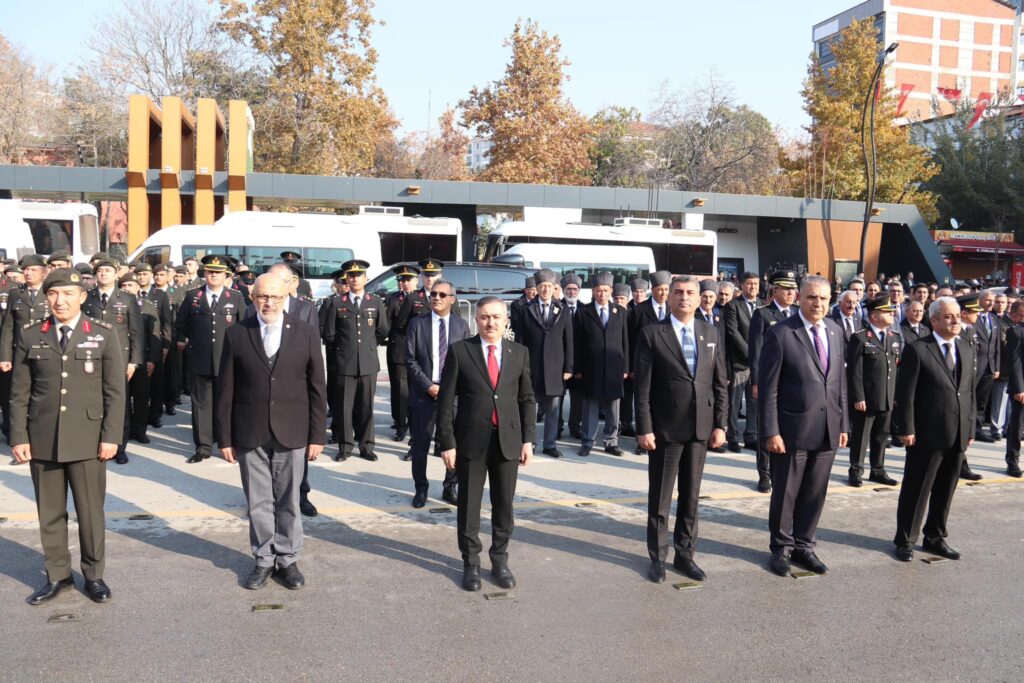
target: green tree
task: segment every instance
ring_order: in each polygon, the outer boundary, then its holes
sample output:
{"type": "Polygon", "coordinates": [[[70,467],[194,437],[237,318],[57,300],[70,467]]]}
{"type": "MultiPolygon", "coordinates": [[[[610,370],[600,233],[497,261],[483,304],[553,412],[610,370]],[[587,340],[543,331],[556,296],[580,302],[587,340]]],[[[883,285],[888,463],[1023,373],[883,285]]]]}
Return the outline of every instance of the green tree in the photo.
{"type": "Polygon", "coordinates": [[[493,141],[490,166],[481,173],[481,180],[506,182],[590,185],[593,173],[589,151],[593,143],[591,123],[573,107],[564,95],[563,84],[567,77],[563,70],[570,62],[562,58],[560,38],[541,30],[535,21],[517,22],[511,35],[503,44],[513,50],[503,78],[482,89],[474,87],[467,98],[459,103],[464,126],[493,141]]]}
{"type": "MultiPolygon", "coordinates": [[[[816,54],[812,54],[803,90],[804,108],[813,122],[806,128],[810,139],[799,149],[798,156],[787,164],[791,169],[793,191],[804,196],[828,199],[864,200],[866,196],[863,155],[860,143],[864,100],[881,50],[877,29],[871,20],[853,22],[831,46],[836,62],[830,69],[823,68],[816,54]]],[[[878,161],[875,201],[916,204],[926,220],[934,221],[937,216],[935,197],[921,186],[939,171],[926,150],[912,142],[909,128],[894,125],[897,113],[897,101],[883,80],[876,111],[876,138],[878,161]]]]}
{"type": "Polygon", "coordinates": [[[590,120],[594,130],[594,142],[590,154],[593,167],[593,184],[598,186],[640,188],[645,187],[656,179],[659,162],[656,148],[662,132],[652,124],[643,124],[639,110],[614,105],[600,111],[590,120]]]}

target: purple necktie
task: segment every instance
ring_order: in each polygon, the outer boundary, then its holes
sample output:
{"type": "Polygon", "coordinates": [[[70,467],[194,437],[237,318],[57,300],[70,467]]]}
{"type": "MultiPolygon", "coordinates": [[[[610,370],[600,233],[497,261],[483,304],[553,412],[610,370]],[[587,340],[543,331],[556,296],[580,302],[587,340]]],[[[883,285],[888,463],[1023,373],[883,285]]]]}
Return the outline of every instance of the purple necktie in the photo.
{"type": "Polygon", "coordinates": [[[823,342],[820,336],[821,332],[821,328],[819,324],[812,326],[815,347],[820,365],[823,371],[827,374],[828,370],[828,356],[823,342]]]}

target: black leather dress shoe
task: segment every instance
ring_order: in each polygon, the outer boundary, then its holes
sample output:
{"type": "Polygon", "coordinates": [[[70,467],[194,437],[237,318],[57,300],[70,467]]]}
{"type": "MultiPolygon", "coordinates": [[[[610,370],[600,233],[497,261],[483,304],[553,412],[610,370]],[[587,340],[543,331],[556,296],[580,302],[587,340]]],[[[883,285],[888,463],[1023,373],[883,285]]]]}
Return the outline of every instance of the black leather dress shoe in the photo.
{"type": "Polygon", "coordinates": [[[987,434],[983,432],[976,432],[974,436],[974,440],[979,442],[988,443],[994,443],[995,441],[992,437],[987,434]]]}
{"type": "Polygon", "coordinates": [[[570,436],[575,439],[580,440],[582,440],[583,435],[581,430],[576,430],[570,429],[570,436]]]}
{"type": "Polygon", "coordinates": [[[102,603],[108,601],[111,597],[111,590],[101,578],[96,580],[86,580],[84,586],[84,592],[88,598],[97,603],[102,603]]]}
{"type": "Polygon", "coordinates": [[[492,576],[499,587],[508,590],[516,587],[516,580],[514,576],[507,566],[503,565],[496,565],[492,567],[492,576]]]}
{"type": "Polygon", "coordinates": [[[772,487],[770,475],[760,474],[759,473],[759,477],[757,487],[757,491],[762,493],[766,493],[770,492],[772,487]]]}
{"type": "Polygon", "coordinates": [[[590,449],[585,447],[581,447],[578,453],[579,457],[588,457],[590,453],[590,449]]]}
{"type": "Polygon", "coordinates": [[[605,446],[604,449],[605,452],[611,455],[620,457],[624,455],[624,451],[623,451],[617,446],[605,446]]]}
{"type": "Polygon", "coordinates": [[[1016,478],[1021,478],[1023,474],[1021,469],[1018,463],[1014,461],[1008,464],[1007,468],[1007,472],[1008,476],[1016,478]]]}
{"type": "Polygon", "coordinates": [[[196,453],[185,462],[192,464],[198,463],[210,457],[209,455],[199,454],[201,453],[196,453]]]}
{"type": "Polygon", "coordinates": [[[542,450],[543,454],[547,455],[553,458],[561,458],[562,454],[560,450],[556,448],[548,448],[542,450]]]}
{"type": "Polygon", "coordinates": [[[328,437],[327,442],[329,444],[337,444],[338,442],[337,436],[333,434],[332,434],[328,437]]]}
{"type": "Polygon", "coordinates": [[[466,565],[464,569],[462,584],[464,590],[473,592],[481,590],[481,580],[479,567],[474,565],[466,565]]]}
{"type": "Polygon", "coordinates": [[[305,583],[305,579],[298,567],[296,562],[282,569],[277,570],[278,576],[286,588],[290,590],[298,590],[304,587],[305,583]]]}
{"type": "Polygon", "coordinates": [[[368,461],[373,462],[378,461],[378,456],[372,451],[367,451],[363,452],[360,452],[359,457],[368,461]]]}
{"type": "Polygon", "coordinates": [[[888,486],[895,486],[899,483],[895,479],[891,477],[883,470],[876,472],[872,472],[869,478],[870,481],[888,486]]]}
{"type": "Polygon", "coordinates": [[[724,447],[717,447],[713,448],[708,448],[709,452],[712,452],[718,454],[723,454],[727,451],[724,447]]]}
{"type": "Polygon", "coordinates": [[[991,432],[991,437],[995,443],[1002,439],[1001,433],[997,430],[993,429],[991,432]]]}
{"type": "Polygon", "coordinates": [[[396,430],[395,441],[403,441],[406,437],[408,433],[408,428],[401,428],[396,430]]]}
{"type": "Polygon", "coordinates": [[[421,508],[425,506],[427,498],[427,491],[416,491],[412,500],[412,508],[421,508]]]}
{"type": "Polygon", "coordinates": [[[49,581],[43,586],[34,592],[28,599],[28,604],[33,605],[39,605],[52,599],[63,590],[74,585],[74,579],[70,576],[55,582],[49,581]]]}
{"type": "Polygon", "coordinates": [[[896,559],[902,562],[911,562],[913,559],[913,548],[909,545],[901,545],[896,547],[895,553],[896,559]]]}
{"type": "Polygon", "coordinates": [[[147,436],[137,436],[136,438],[135,436],[135,441],[141,444],[147,444],[151,443],[151,439],[147,436]]]}
{"type": "Polygon", "coordinates": [[[173,416],[177,414],[177,412],[174,406],[170,406],[165,409],[165,414],[169,416],[173,416]]]}
{"type": "Polygon", "coordinates": [[[707,578],[705,572],[690,558],[676,556],[673,561],[673,567],[688,577],[696,581],[703,581],[707,578]]]}
{"type": "Polygon", "coordinates": [[[410,448],[402,457],[402,461],[406,462],[411,461],[412,457],[412,453],[410,448]]]}
{"type": "Polygon", "coordinates": [[[758,451],[758,446],[756,442],[744,442],[744,449],[750,450],[756,452],[758,451]]]}
{"type": "Polygon", "coordinates": [[[635,451],[636,456],[637,455],[644,456],[649,455],[649,454],[648,450],[642,447],[638,446],[635,451]]]}
{"type": "Polygon", "coordinates": [[[785,554],[781,553],[776,554],[774,552],[770,561],[770,567],[771,571],[779,576],[789,576],[791,569],[789,558],[785,554]]]}
{"type": "Polygon", "coordinates": [[[631,426],[627,426],[625,427],[620,427],[619,434],[622,436],[631,437],[635,437],[636,433],[635,429],[631,426]]]}
{"type": "Polygon", "coordinates": [[[266,582],[273,572],[274,568],[270,567],[256,566],[247,578],[244,584],[245,589],[254,590],[261,588],[266,582]]]}
{"type": "Polygon", "coordinates": [[[848,477],[848,485],[852,487],[863,487],[863,482],[861,476],[859,475],[850,474],[848,477]]]}
{"type": "Polygon", "coordinates": [[[796,549],[791,554],[790,561],[797,564],[817,574],[825,574],[828,570],[827,566],[820,560],[812,550],[796,549]]]}
{"type": "Polygon", "coordinates": [[[982,479],[982,476],[974,472],[965,464],[961,469],[960,478],[965,480],[972,481],[977,481],[982,479]]]}
{"type": "Polygon", "coordinates": [[[115,457],[115,462],[122,465],[128,463],[129,459],[125,452],[118,452],[115,457]]]}
{"type": "Polygon", "coordinates": [[[443,501],[452,505],[457,506],[458,502],[457,493],[457,489],[455,485],[443,487],[442,498],[443,501]]]}
{"type": "Polygon", "coordinates": [[[152,420],[148,423],[150,427],[158,428],[162,428],[163,424],[161,419],[157,418],[157,419],[152,420]]]}
{"type": "Polygon", "coordinates": [[[959,552],[952,548],[942,538],[934,541],[925,540],[922,544],[922,548],[926,551],[951,560],[958,560],[962,557],[959,552]]]}
{"type": "Polygon", "coordinates": [[[299,505],[301,514],[307,517],[314,517],[318,516],[318,509],[306,498],[301,496],[299,505]]]}
{"type": "Polygon", "coordinates": [[[733,453],[741,453],[742,449],[738,441],[729,441],[727,445],[729,451],[733,453]]]}
{"type": "Polygon", "coordinates": [[[351,453],[346,452],[339,450],[333,457],[334,462],[342,462],[348,459],[351,455],[351,453]]]}
{"type": "Polygon", "coordinates": [[[666,579],[665,567],[663,562],[652,560],[649,568],[648,575],[649,580],[655,583],[663,583],[666,579]]]}

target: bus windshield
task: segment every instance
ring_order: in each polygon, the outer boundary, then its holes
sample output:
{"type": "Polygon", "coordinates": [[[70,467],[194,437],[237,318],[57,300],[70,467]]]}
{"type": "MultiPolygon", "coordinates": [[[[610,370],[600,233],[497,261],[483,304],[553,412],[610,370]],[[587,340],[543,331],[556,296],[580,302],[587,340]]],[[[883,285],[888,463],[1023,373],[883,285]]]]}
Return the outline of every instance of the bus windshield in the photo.
{"type": "Polygon", "coordinates": [[[353,250],[345,248],[299,247],[288,245],[272,246],[182,245],[182,260],[193,257],[199,260],[209,254],[221,254],[237,259],[258,275],[263,273],[271,266],[282,261],[280,255],[283,251],[294,251],[302,255],[300,264],[305,279],[329,279],[331,274],[337,270],[343,262],[354,258],[353,250]]]}

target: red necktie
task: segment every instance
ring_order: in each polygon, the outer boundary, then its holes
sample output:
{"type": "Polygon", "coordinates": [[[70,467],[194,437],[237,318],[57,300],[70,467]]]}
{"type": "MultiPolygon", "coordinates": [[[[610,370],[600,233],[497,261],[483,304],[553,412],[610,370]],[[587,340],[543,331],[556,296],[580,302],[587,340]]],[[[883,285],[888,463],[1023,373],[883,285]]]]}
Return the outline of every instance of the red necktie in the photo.
{"type": "MultiPolygon", "coordinates": [[[[492,388],[496,389],[499,376],[499,368],[495,352],[497,348],[493,345],[488,345],[488,357],[487,361],[488,367],[488,373],[492,388]]],[[[493,425],[498,426],[498,415],[495,407],[492,411],[491,421],[493,425]]]]}

